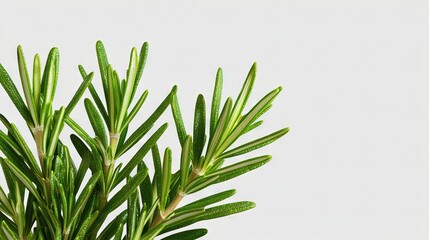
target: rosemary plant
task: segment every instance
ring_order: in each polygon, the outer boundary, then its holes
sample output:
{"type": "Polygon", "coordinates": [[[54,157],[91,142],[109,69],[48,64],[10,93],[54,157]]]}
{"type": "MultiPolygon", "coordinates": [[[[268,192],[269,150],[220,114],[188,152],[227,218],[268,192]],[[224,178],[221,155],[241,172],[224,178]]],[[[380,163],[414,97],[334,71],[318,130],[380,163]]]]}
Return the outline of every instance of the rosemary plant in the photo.
{"type": "Polygon", "coordinates": [[[268,93],[248,111],[244,111],[256,77],[256,63],[252,66],[240,92],[235,100],[229,97],[222,103],[222,92],[223,78],[221,68],[217,72],[209,117],[206,111],[206,100],[202,94],[196,99],[193,129],[186,130],[180,109],[175,85],[151,115],[134,129],[128,127],[135,119],[148,95],[148,90],[141,92],[138,88],[147,58],[148,44],[144,43],[140,50],[132,48],[126,76],[121,77],[109,61],[102,42],[97,41],[96,50],[103,91],[97,91],[91,82],[95,74],[79,66],[82,82],[67,106],[54,110],[52,106],[57,86],[59,65],[59,53],[56,47],[50,51],[43,69],[38,54],[34,57],[31,76],[27,67],[22,48],[17,46],[18,65],[23,97],[6,71],[0,63],[0,83],[26,123],[35,142],[35,149],[28,143],[19,129],[1,113],[0,120],[4,126],[0,132],[0,163],[6,182],[8,193],[0,186],[0,239],[7,239],[154,239],[161,234],[164,240],[188,240],[200,238],[207,233],[206,229],[179,230],[197,222],[222,217],[251,209],[256,205],[247,201],[218,204],[235,194],[235,190],[229,190],[208,196],[184,206],[179,205],[183,198],[215,184],[229,180],[261,166],[270,161],[271,156],[267,155],[242,160],[242,155],[271,143],[288,132],[288,127],[241,145],[234,144],[239,138],[262,124],[261,115],[271,108],[272,102],[281,91],[280,87],[268,93]],[[172,153],[170,148],[160,150],[157,143],[167,128],[167,122],[156,128],[159,117],[169,108],[172,112],[174,122],[181,148],[179,170],[172,170],[172,153]],[[82,100],[92,129],[83,129],[70,115],[87,89],[92,97],[82,100]],[[71,156],[69,149],[61,140],[61,134],[65,124],[75,132],[69,137],[79,156],[71,156]],[[110,223],[104,224],[109,215],[119,207],[119,212],[110,223]],[[123,159],[124,154],[133,148],[137,149],[130,159],[123,159]],[[146,161],[153,161],[154,171],[150,174],[146,161]],[[173,234],[167,234],[174,230],[178,230],[173,234]],[[234,157],[241,160],[229,160],[234,157]]]}

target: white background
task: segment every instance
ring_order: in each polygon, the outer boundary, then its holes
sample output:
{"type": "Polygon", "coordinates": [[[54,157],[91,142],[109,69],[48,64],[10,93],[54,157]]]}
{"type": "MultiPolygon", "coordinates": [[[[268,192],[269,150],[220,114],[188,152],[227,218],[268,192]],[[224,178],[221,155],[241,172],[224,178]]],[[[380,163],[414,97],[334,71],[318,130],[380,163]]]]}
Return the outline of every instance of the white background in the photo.
{"type": "MultiPolygon", "coordinates": [[[[37,51],[45,59],[50,47],[58,46],[61,54],[60,80],[55,107],[66,104],[81,81],[76,65],[83,64],[89,71],[97,70],[94,46],[97,39],[104,41],[111,61],[123,76],[127,65],[129,50],[145,41],[150,42],[150,50],[142,84],[150,93],[139,119],[143,120],[175,83],[179,85],[179,98],[189,128],[192,121],[194,104],[197,94],[203,93],[210,99],[216,68],[222,66],[224,71],[225,96],[235,96],[253,61],[257,61],[259,66],[255,91],[249,102],[254,103],[267,92],[281,84],[284,89],[273,108],[264,118],[266,124],[254,133],[254,137],[288,126],[292,131],[274,144],[257,153],[273,155],[273,160],[261,169],[228,183],[209,189],[205,194],[236,187],[239,191],[232,200],[249,200],[257,202],[257,209],[228,218],[196,224],[210,229],[205,239],[289,239],[296,240],[402,239],[429,240],[429,100],[428,96],[429,80],[429,1],[330,1],[52,1],[10,1],[0,0],[0,61],[18,83],[15,48],[19,43],[23,45],[28,62],[37,51]]],[[[0,112],[19,124],[22,130],[26,130],[19,116],[4,92],[0,90],[0,112]]],[[[177,141],[171,124],[170,130],[161,140],[160,147],[172,146],[178,163],[177,141]]],[[[72,115],[85,126],[90,127],[81,105],[72,115]]],[[[172,121],[169,112],[163,121],[172,121]]],[[[99,84],[98,71],[95,80],[99,84]]],[[[62,137],[68,139],[67,132],[62,137]]]]}

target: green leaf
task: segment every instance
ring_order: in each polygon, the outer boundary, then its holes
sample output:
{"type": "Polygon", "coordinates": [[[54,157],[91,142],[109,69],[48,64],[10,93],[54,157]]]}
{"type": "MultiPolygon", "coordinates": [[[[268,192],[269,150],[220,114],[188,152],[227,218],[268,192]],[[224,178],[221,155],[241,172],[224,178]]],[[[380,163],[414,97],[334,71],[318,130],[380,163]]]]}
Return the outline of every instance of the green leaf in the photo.
{"type": "Polygon", "coordinates": [[[21,78],[21,82],[24,94],[30,114],[31,114],[33,121],[35,125],[38,125],[38,114],[36,110],[36,106],[33,100],[31,85],[29,76],[23,51],[21,46],[19,45],[17,49],[18,62],[20,78],[21,78]]]}
{"type": "Polygon", "coordinates": [[[180,190],[184,192],[185,187],[186,187],[188,180],[190,166],[191,156],[192,151],[191,153],[192,138],[189,134],[186,138],[184,143],[182,147],[181,157],[180,170],[180,190]]]}
{"type": "Polygon", "coordinates": [[[16,87],[12,80],[2,65],[0,63],[0,82],[6,92],[18,111],[27,123],[32,123],[32,118],[30,113],[16,87]]]}
{"type": "Polygon", "coordinates": [[[85,91],[91,83],[92,79],[94,75],[92,71],[90,74],[86,76],[76,92],[69,103],[66,108],[65,115],[68,116],[74,108],[81,98],[85,91]]]}
{"type": "Polygon", "coordinates": [[[136,189],[139,185],[147,176],[147,171],[146,173],[142,173],[138,174],[130,179],[113,197],[109,200],[105,206],[101,211],[96,221],[99,226],[103,221],[104,221],[108,214],[120,206],[136,189]]]}
{"type": "Polygon", "coordinates": [[[171,93],[169,94],[147,120],[135,130],[125,142],[116,157],[119,157],[137,143],[151,128],[168,106],[170,103],[172,94],[174,94],[174,87],[171,93]]]}
{"type": "Polygon", "coordinates": [[[43,99],[42,110],[40,118],[40,124],[44,124],[47,117],[50,111],[51,111],[52,103],[55,93],[57,83],[58,79],[59,61],[59,53],[57,48],[52,48],[48,56],[43,74],[42,78],[41,87],[41,91],[43,95],[43,99]]]}
{"type": "Polygon", "coordinates": [[[140,213],[139,219],[138,219],[135,231],[133,234],[134,235],[128,235],[129,237],[127,238],[135,240],[140,240],[140,238],[142,234],[147,219],[146,214],[147,216],[147,206],[144,202],[143,207],[140,213]]]}
{"type": "Polygon", "coordinates": [[[117,230],[116,231],[115,235],[114,240],[121,240],[121,238],[123,230],[123,224],[120,224],[117,230]]]}
{"type": "Polygon", "coordinates": [[[267,145],[275,141],[284,135],[289,132],[289,128],[285,128],[265,136],[252,141],[239,146],[226,152],[222,154],[219,158],[228,158],[244,154],[262,147],[267,145]]]}
{"type": "Polygon", "coordinates": [[[136,188],[136,190],[133,194],[132,193],[128,199],[127,204],[128,217],[127,222],[127,236],[133,236],[136,228],[137,227],[137,223],[139,216],[139,210],[137,206],[138,204],[138,192],[136,188]]]}
{"type": "Polygon", "coordinates": [[[127,210],[124,210],[113,219],[106,227],[97,238],[97,240],[111,239],[114,235],[115,235],[116,231],[120,225],[126,222],[128,213],[127,214],[127,210]]]}
{"type": "Polygon", "coordinates": [[[35,108],[37,113],[39,113],[40,109],[40,104],[41,84],[41,70],[40,59],[38,54],[36,54],[33,61],[33,97],[35,108]]]}
{"type": "Polygon", "coordinates": [[[232,102],[232,100],[229,96],[226,101],[223,108],[220,116],[218,121],[213,135],[209,142],[207,150],[206,158],[205,163],[204,165],[208,165],[211,161],[214,154],[224,132],[227,124],[228,124],[229,116],[231,108],[232,102]]]}
{"type": "Polygon", "coordinates": [[[25,140],[18,130],[14,124],[11,124],[10,127],[9,131],[11,135],[15,138],[17,143],[19,144],[21,151],[20,151],[24,159],[31,169],[31,170],[35,172],[36,174],[41,175],[41,172],[39,167],[37,161],[31,151],[25,140]]]}
{"type": "Polygon", "coordinates": [[[124,123],[122,125],[121,132],[126,128],[127,128],[129,124],[133,119],[141,108],[147,97],[149,91],[145,90],[133,108],[126,118],[124,123]]]}
{"type": "Polygon", "coordinates": [[[78,153],[82,160],[78,170],[77,171],[74,184],[75,186],[75,194],[76,194],[81,184],[92,159],[92,155],[90,150],[86,146],[77,136],[72,134],[70,137],[71,141],[78,153]]]}
{"type": "Polygon", "coordinates": [[[160,205],[160,209],[162,213],[164,211],[167,204],[169,190],[172,176],[171,172],[172,158],[171,153],[171,149],[167,147],[164,153],[163,167],[163,171],[161,184],[160,205]]]}
{"type": "Polygon", "coordinates": [[[127,72],[127,76],[125,90],[122,100],[122,104],[119,111],[118,122],[117,131],[120,131],[120,128],[122,128],[122,123],[125,119],[128,108],[131,102],[132,91],[133,92],[134,91],[136,74],[138,62],[138,57],[136,48],[133,48],[131,52],[130,57],[129,67],[127,72]]]}
{"type": "MultiPolygon", "coordinates": [[[[148,177],[140,184],[139,188],[140,192],[140,197],[143,205],[149,206],[149,208],[152,204],[153,198],[153,188],[151,183],[151,179],[148,177]]],[[[138,165],[137,170],[137,174],[142,174],[140,173],[144,172],[148,171],[148,167],[146,165],[142,160],[138,165]]]]}
{"type": "Polygon", "coordinates": [[[164,228],[164,224],[160,224],[156,226],[156,227],[149,230],[144,234],[143,235],[141,238],[141,239],[148,240],[152,240],[157,236],[158,236],[163,229],[164,228]]]}
{"type": "Polygon", "coordinates": [[[195,108],[194,120],[193,139],[193,159],[197,162],[198,162],[203,150],[205,142],[205,134],[206,116],[206,112],[205,101],[203,95],[198,95],[198,96],[195,108]]]}
{"type": "Polygon", "coordinates": [[[215,183],[218,177],[219,176],[200,176],[189,183],[185,189],[185,193],[187,194],[191,194],[201,190],[215,183]]]}
{"type": "Polygon", "coordinates": [[[96,219],[98,215],[98,213],[100,212],[96,211],[89,216],[91,217],[86,218],[84,222],[78,227],[80,227],[79,230],[76,235],[75,240],[82,240],[86,239],[85,236],[87,235],[88,231],[88,230],[92,225],[96,219]]]}
{"type": "Polygon", "coordinates": [[[222,143],[218,150],[217,154],[221,153],[231,145],[243,132],[256,118],[261,111],[263,111],[266,106],[270,105],[280,92],[282,88],[280,87],[279,87],[269,93],[262,98],[246,115],[244,115],[237,125],[222,143]]]}
{"type": "Polygon", "coordinates": [[[242,135],[244,135],[244,134],[249,132],[258,127],[261,125],[262,125],[263,121],[264,120],[260,120],[260,121],[255,122],[247,127],[243,130],[242,135]]]}
{"type": "MultiPolygon", "coordinates": [[[[70,223],[73,224],[78,218],[84,209],[88,200],[90,197],[92,192],[96,186],[97,183],[101,175],[101,172],[96,172],[91,177],[83,189],[75,205],[73,215],[71,218],[70,223]]],[[[70,224],[68,227],[71,228],[70,224]]]]}
{"type": "MultiPolygon", "coordinates": [[[[177,95],[175,94],[173,94],[171,102],[172,115],[173,115],[174,120],[176,128],[176,129],[180,143],[181,144],[183,144],[187,134],[186,131],[181,113],[180,108],[178,101],[177,95]]],[[[176,85],[174,88],[175,88],[177,92],[177,88],[176,85]]]]}
{"type": "Polygon", "coordinates": [[[215,129],[218,119],[219,111],[221,100],[223,84],[223,73],[221,68],[218,68],[216,76],[216,78],[212,99],[211,109],[210,124],[210,135],[211,137],[214,133],[215,129]]]}
{"type": "MultiPolygon", "coordinates": [[[[33,184],[33,183],[27,175],[22,171],[24,169],[18,167],[8,159],[3,159],[3,162],[5,162],[13,174],[24,184],[31,194],[35,197],[38,202],[42,203],[42,199],[39,194],[36,187],[33,184]]],[[[24,170],[27,172],[29,171],[24,170]]]]}
{"type": "Polygon", "coordinates": [[[63,128],[64,124],[65,108],[61,106],[60,110],[56,111],[54,115],[54,124],[50,134],[49,145],[47,149],[47,156],[53,156],[54,152],[56,148],[59,137],[60,134],[63,128]]]}
{"type": "Polygon", "coordinates": [[[174,223],[170,224],[167,222],[163,232],[168,232],[180,228],[187,226],[200,221],[208,220],[223,217],[234,214],[246,211],[251,209],[255,207],[255,204],[252,202],[242,201],[244,202],[237,202],[221,205],[207,209],[203,212],[195,216],[181,220],[182,221],[175,221],[174,223]]]}
{"type": "Polygon", "coordinates": [[[207,175],[207,177],[212,177],[216,176],[219,178],[217,178],[215,183],[219,183],[236,177],[255,169],[260,167],[265,164],[271,160],[271,156],[267,155],[263,155],[265,156],[261,156],[253,158],[234,164],[224,167],[214,171],[207,175]]]}
{"type": "Polygon", "coordinates": [[[162,169],[160,152],[158,147],[156,143],[152,148],[152,157],[155,171],[154,176],[154,182],[156,187],[156,191],[157,195],[160,195],[161,193],[162,179],[162,169]]]}
{"type": "Polygon", "coordinates": [[[206,229],[191,229],[193,230],[188,230],[181,232],[173,234],[162,239],[163,240],[192,240],[200,238],[204,236],[208,233],[208,230],[206,229]]]}
{"type": "Polygon", "coordinates": [[[242,112],[249,97],[254,84],[255,79],[256,77],[257,65],[258,64],[254,63],[251,68],[248,74],[240,92],[235,102],[231,115],[230,121],[228,125],[228,129],[230,129],[234,126],[235,126],[237,119],[240,117],[242,112]]]}
{"type": "Polygon", "coordinates": [[[108,58],[103,44],[99,39],[96,44],[97,59],[98,59],[99,68],[101,76],[104,93],[106,102],[108,102],[108,95],[109,97],[108,90],[108,69],[109,63],[108,58]]]}
{"type": "Polygon", "coordinates": [[[193,202],[175,210],[175,212],[180,212],[193,210],[207,207],[208,206],[224,200],[232,196],[236,193],[236,190],[232,189],[215,194],[209,196],[193,202]]]}
{"type": "Polygon", "coordinates": [[[139,56],[139,61],[136,75],[135,80],[133,92],[131,97],[131,101],[132,100],[134,96],[137,89],[137,87],[142,76],[143,72],[146,62],[148,51],[148,43],[146,42],[144,42],[141,48],[139,56]]]}
{"type": "Polygon", "coordinates": [[[115,186],[128,176],[143,159],[144,157],[159,139],[165,131],[167,129],[168,125],[169,124],[165,123],[155,132],[135,154],[123,169],[121,172],[119,172],[116,178],[114,186],[115,186]]]}
{"type": "MultiPolygon", "coordinates": [[[[109,124],[107,111],[106,110],[97,92],[91,82],[89,84],[88,88],[93,99],[105,122],[107,125],[109,124]]],[[[81,75],[84,81],[86,80],[88,76],[83,66],[79,65],[78,67],[81,75]]]]}
{"type": "Polygon", "coordinates": [[[79,135],[91,148],[96,146],[96,142],[92,139],[86,131],[82,129],[82,127],[72,119],[69,117],[65,117],[65,121],[69,127],[73,129],[77,135],[79,135]]]}
{"type": "Polygon", "coordinates": [[[103,144],[103,145],[106,149],[108,145],[108,139],[104,123],[99,113],[90,99],[86,98],[84,101],[85,108],[92,127],[96,136],[100,139],[103,144]]]}
{"type": "Polygon", "coordinates": [[[2,222],[1,225],[2,225],[1,227],[3,231],[7,237],[8,240],[15,240],[19,239],[18,235],[13,231],[11,229],[7,224],[6,222],[2,222]]]}

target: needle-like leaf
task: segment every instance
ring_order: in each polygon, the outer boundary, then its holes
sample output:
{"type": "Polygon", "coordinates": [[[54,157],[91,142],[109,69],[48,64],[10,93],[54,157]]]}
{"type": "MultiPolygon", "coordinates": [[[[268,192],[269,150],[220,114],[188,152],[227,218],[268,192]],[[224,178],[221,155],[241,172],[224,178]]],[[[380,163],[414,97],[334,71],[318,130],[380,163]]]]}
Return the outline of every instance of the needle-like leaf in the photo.
{"type": "Polygon", "coordinates": [[[106,149],[108,145],[108,139],[104,123],[99,113],[90,99],[86,98],[84,101],[86,111],[92,127],[96,136],[100,139],[103,144],[103,145],[106,149]]]}
{"type": "Polygon", "coordinates": [[[33,121],[35,125],[38,125],[38,115],[35,103],[33,99],[32,90],[29,76],[23,51],[21,46],[18,46],[17,51],[18,61],[19,71],[20,77],[25,99],[26,99],[27,105],[27,106],[32,117],[33,121]]]}
{"type": "Polygon", "coordinates": [[[223,73],[221,68],[219,68],[216,75],[216,79],[213,93],[211,106],[210,127],[210,136],[212,136],[214,132],[218,119],[219,110],[220,106],[222,93],[223,83],[223,73]]]}
{"type": "Polygon", "coordinates": [[[139,141],[151,128],[168,106],[169,105],[171,100],[171,96],[175,93],[174,88],[173,89],[171,93],[167,96],[147,120],[136,129],[125,142],[117,155],[118,158],[120,156],[127,151],[139,141]]]}
{"type": "Polygon", "coordinates": [[[166,237],[161,240],[194,240],[200,238],[204,236],[208,233],[208,230],[206,229],[190,229],[192,230],[188,230],[176,233],[166,237]]]}
{"type": "Polygon", "coordinates": [[[65,115],[68,116],[74,108],[78,102],[81,98],[85,91],[91,83],[92,79],[94,75],[92,71],[90,74],[86,76],[84,80],[81,84],[76,92],[69,103],[66,108],[65,115]]]}
{"type": "Polygon", "coordinates": [[[224,153],[220,156],[218,157],[224,159],[240,155],[257,149],[267,145],[275,141],[289,132],[289,128],[285,128],[265,136],[252,141],[239,146],[224,153]]]}
{"type": "Polygon", "coordinates": [[[236,177],[255,169],[260,167],[265,164],[271,160],[271,156],[267,155],[263,156],[253,158],[234,164],[219,169],[208,174],[207,177],[217,177],[215,183],[219,183],[236,177]]]}
{"type": "Polygon", "coordinates": [[[162,165],[163,171],[161,184],[160,205],[160,209],[162,213],[164,211],[167,204],[168,197],[171,180],[172,177],[171,170],[172,161],[171,150],[170,148],[166,148],[164,155],[163,166],[162,165]]]}
{"type": "Polygon", "coordinates": [[[179,208],[174,212],[179,212],[192,210],[202,208],[204,208],[210,205],[217,203],[226,199],[232,196],[236,193],[236,190],[232,189],[215,194],[209,196],[193,202],[186,205],[180,208],[179,208]]]}
{"type": "Polygon", "coordinates": [[[186,138],[184,143],[182,147],[181,159],[180,168],[180,190],[184,192],[186,185],[188,181],[189,171],[190,167],[191,153],[192,138],[189,134],[186,138]]]}
{"type": "Polygon", "coordinates": [[[21,115],[27,123],[31,123],[32,122],[32,118],[30,113],[15,85],[10,77],[2,65],[0,63],[0,82],[4,89],[15,106],[21,115]]]}
{"type": "Polygon", "coordinates": [[[104,92],[106,102],[108,102],[108,95],[109,97],[108,90],[108,69],[109,63],[107,55],[103,44],[101,41],[97,41],[96,45],[96,49],[99,67],[100,72],[102,81],[102,84],[104,92]]]}
{"type": "MultiPolygon", "coordinates": [[[[174,120],[176,128],[176,129],[179,139],[180,142],[182,145],[187,135],[183,120],[180,108],[178,101],[177,95],[175,94],[173,94],[171,101],[171,105],[172,113],[174,120]]],[[[178,88],[176,87],[175,87],[176,89],[178,88]]]]}
{"type": "Polygon", "coordinates": [[[206,112],[205,101],[203,95],[198,95],[198,96],[195,108],[194,120],[193,139],[193,159],[197,159],[194,161],[198,161],[202,153],[204,147],[205,141],[206,112]]]}
{"type": "Polygon", "coordinates": [[[136,166],[142,161],[144,157],[149,151],[156,143],[165,131],[167,129],[168,125],[169,124],[165,123],[153,134],[137,152],[125,166],[122,171],[118,173],[114,186],[118,184],[129,175],[136,166]]]}
{"type": "Polygon", "coordinates": [[[170,224],[167,223],[166,227],[163,230],[163,232],[167,232],[190,225],[197,222],[207,220],[218,218],[238,213],[249,210],[257,206],[252,202],[242,201],[244,202],[237,202],[221,205],[207,209],[203,212],[198,214],[199,215],[189,217],[184,219],[180,221],[175,221],[174,223],[170,224]]]}

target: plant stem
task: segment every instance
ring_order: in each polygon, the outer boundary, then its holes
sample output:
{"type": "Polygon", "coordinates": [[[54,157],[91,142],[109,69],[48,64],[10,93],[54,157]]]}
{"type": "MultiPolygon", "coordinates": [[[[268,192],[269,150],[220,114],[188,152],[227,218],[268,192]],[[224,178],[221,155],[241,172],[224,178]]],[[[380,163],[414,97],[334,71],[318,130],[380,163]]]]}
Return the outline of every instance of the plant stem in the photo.
{"type": "Polygon", "coordinates": [[[45,154],[43,150],[43,126],[37,126],[32,129],[34,135],[37,151],[38,156],[40,165],[41,165],[42,170],[42,174],[45,175],[45,171],[43,161],[45,154]]]}
{"type": "MultiPolygon", "coordinates": [[[[158,214],[153,221],[149,229],[151,229],[157,226],[158,225],[175,210],[178,205],[181,201],[186,195],[187,194],[179,190],[173,199],[167,207],[163,213],[159,212],[158,214]]],[[[189,176],[188,179],[188,183],[190,182],[199,175],[194,169],[189,176]]]]}

